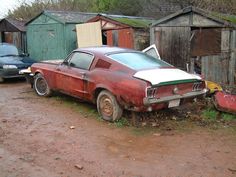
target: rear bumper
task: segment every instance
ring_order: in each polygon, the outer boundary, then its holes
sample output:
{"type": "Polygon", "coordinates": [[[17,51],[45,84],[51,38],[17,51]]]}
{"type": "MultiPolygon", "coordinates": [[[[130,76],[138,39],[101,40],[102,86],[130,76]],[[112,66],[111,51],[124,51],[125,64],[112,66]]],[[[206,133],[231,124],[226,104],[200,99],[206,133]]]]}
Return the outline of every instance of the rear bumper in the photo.
{"type": "Polygon", "coordinates": [[[147,106],[153,104],[168,102],[174,100],[180,99],[184,99],[196,97],[206,94],[207,90],[208,89],[203,89],[202,91],[198,91],[186,93],[187,94],[177,95],[170,96],[159,98],[149,98],[145,97],[143,100],[144,105],[147,106]]]}

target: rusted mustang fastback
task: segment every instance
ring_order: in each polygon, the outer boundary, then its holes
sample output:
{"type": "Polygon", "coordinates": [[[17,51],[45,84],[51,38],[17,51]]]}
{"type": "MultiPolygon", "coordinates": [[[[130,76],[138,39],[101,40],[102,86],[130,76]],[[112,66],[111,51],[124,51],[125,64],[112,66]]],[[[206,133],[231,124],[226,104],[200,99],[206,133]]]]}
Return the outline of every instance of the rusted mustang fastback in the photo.
{"type": "Polygon", "coordinates": [[[185,99],[194,98],[206,94],[205,82],[199,76],[193,75],[178,69],[159,59],[142,52],[123,48],[102,46],[103,47],[83,48],[75,50],[63,61],[57,62],[47,61],[33,64],[31,68],[31,75],[33,75],[33,86],[37,94],[41,96],[49,96],[54,91],[58,91],[97,104],[97,108],[103,119],[111,121],[119,119],[122,115],[123,109],[139,112],[151,111],[178,106],[183,103],[185,99]]]}

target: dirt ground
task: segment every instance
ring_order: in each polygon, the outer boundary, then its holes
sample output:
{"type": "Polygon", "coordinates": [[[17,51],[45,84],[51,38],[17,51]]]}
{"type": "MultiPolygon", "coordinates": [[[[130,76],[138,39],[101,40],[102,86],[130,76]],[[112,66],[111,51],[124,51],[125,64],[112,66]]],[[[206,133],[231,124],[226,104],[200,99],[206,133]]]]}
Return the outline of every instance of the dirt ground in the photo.
{"type": "Polygon", "coordinates": [[[134,127],[125,127],[119,128],[109,123],[93,118],[84,115],[65,105],[59,100],[54,97],[48,98],[42,98],[37,96],[26,82],[8,82],[0,85],[0,177],[54,177],[107,176],[118,177],[122,176],[135,177],[227,177],[231,177],[236,176],[236,133],[226,128],[224,129],[210,130],[206,127],[193,127],[191,130],[185,131],[170,130],[166,131],[154,130],[150,133],[133,133],[134,127]]]}

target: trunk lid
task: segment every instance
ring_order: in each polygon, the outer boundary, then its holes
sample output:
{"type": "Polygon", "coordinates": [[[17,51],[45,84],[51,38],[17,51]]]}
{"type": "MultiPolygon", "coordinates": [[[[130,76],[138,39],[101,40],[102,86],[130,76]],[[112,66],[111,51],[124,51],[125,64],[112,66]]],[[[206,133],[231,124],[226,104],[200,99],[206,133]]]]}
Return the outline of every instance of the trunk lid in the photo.
{"type": "Polygon", "coordinates": [[[178,83],[191,82],[191,81],[193,82],[198,80],[202,80],[199,76],[191,74],[188,73],[179,69],[173,68],[158,68],[156,69],[144,70],[136,72],[133,76],[133,77],[144,80],[149,82],[153,85],[165,85],[178,83]]]}

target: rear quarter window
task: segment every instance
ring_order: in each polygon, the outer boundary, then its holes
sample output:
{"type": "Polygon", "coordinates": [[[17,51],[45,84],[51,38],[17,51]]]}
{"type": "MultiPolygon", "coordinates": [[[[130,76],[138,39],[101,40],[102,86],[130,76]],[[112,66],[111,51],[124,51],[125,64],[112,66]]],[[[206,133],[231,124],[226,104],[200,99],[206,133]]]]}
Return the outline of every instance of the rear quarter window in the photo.
{"type": "Polygon", "coordinates": [[[112,64],[102,59],[98,59],[97,64],[96,62],[95,68],[100,68],[109,69],[111,65],[112,64]]]}

